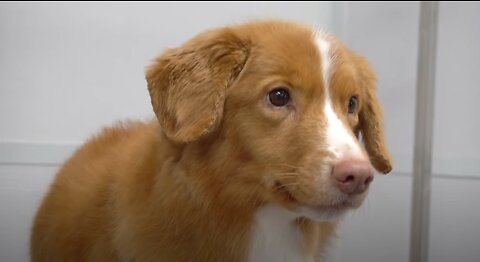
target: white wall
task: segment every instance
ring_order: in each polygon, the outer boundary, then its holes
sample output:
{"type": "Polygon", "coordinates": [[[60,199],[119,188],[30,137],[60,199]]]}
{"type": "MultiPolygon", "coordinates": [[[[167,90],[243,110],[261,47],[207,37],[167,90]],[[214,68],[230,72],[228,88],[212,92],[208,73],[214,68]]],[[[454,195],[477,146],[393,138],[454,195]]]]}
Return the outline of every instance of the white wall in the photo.
{"type": "MultiPolygon", "coordinates": [[[[480,137],[476,134],[480,127],[480,119],[477,115],[477,102],[480,98],[480,89],[477,85],[480,81],[480,31],[478,27],[480,20],[477,15],[480,11],[480,3],[452,3],[440,3],[438,42],[438,49],[435,106],[433,172],[439,174],[480,177],[480,155],[477,150],[480,146],[480,137]]],[[[419,4],[414,2],[406,3],[351,3],[345,4],[344,22],[343,29],[344,41],[369,59],[377,71],[379,79],[379,95],[385,107],[387,139],[397,164],[395,168],[397,172],[407,173],[411,171],[414,137],[415,89],[416,83],[419,4]]]]}
{"type": "MultiPolygon", "coordinates": [[[[410,239],[411,173],[413,156],[416,71],[419,3],[357,3],[352,2],[345,4],[344,39],[354,49],[367,56],[377,70],[379,77],[379,95],[384,105],[388,143],[397,162],[393,176],[376,180],[370,197],[371,207],[365,215],[362,211],[354,214],[354,219],[345,221],[332,261],[408,261],[410,239]]],[[[480,74],[480,32],[478,28],[480,3],[452,3],[440,3],[435,106],[433,172],[431,205],[429,261],[436,262],[463,261],[480,261],[480,223],[480,213],[477,201],[480,197],[480,137],[476,134],[480,127],[477,106],[480,95],[478,85],[480,74]]]]}
{"type": "Polygon", "coordinates": [[[359,3],[351,2],[345,5],[346,9],[344,19],[344,41],[353,49],[367,57],[377,72],[378,78],[378,93],[385,112],[385,126],[387,142],[396,162],[395,171],[405,173],[409,173],[412,169],[412,161],[414,134],[414,122],[416,73],[419,13],[419,3],[386,2],[380,3],[359,3]]]}
{"type": "Polygon", "coordinates": [[[466,3],[442,2],[439,11],[438,51],[437,64],[434,129],[434,155],[433,168],[434,176],[432,187],[430,234],[430,261],[451,261],[474,262],[480,261],[480,214],[478,201],[480,197],[480,137],[477,133],[480,129],[480,119],[478,106],[480,99],[480,31],[478,26],[480,22],[480,2],[466,3]],[[451,179],[442,179],[438,174],[448,174],[451,179]]]}
{"type": "Polygon", "coordinates": [[[376,176],[367,203],[345,220],[340,230],[338,239],[334,244],[330,260],[332,262],[380,262],[384,261],[395,262],[405,262],[409,260],[411,195],[412,181],[411,177],[414,131],[415,92],[419,14],[419,3],[390,3],[373,2],[367,3],[349,2],[344,4],[344,16],[343,25],[338,27],[344,28],[343,39],[352,49],[366,56],[377,72],[378,78],[378,93],[385,112],[385,127],[387,142],[395,160],[394,172],[386,176],[376,176]]]}
{"type": "MultiPolygon", "coordinates": [[[[0,261],[28,261],[28,236],[31,220],[38,204],[61,161],[83,140],[102,126],[123,118],[143,118],[152,116],[143,73],[148,61],[166,47],[174,47],[203,29],[258,17],[272,16],[323,25],[337,33],[351,47],[369,59],[379,74],[379,95],[385,110],[388,143],[397,162],[395,172],[388,176],[377,176],[366,204],[359,210],[349,215],[340,228],[338,240],[334,242],[327,260],[338,262],[408,261],[410,212],[411,173],[413,146],[416,65],[419,3],[253,3],[0,3],[0,261]]],[[[441,3],[440,13],[439,50],[434,144],[435,148],[434,172],[449,174],[450,178],[435,176],[433,185],[430,262],[463,261],[480,261],[480,254],[474,244],[480,243],[479,212],[475,200],[480,198],[480,180],[472,180],[465,176],[480,175],[480,154],[476,153],[480,143],[474,132],[479,129],[479,117],[475,118],[479,64],[479,36],[475,26],[480,23],[478,4],[441,3]]]]}
{"type": "Polygon", "coordinates": [[[239,3],[206,3],[190,2],[181,3],[0,3],[0,124],[0,141],[17,141],[41,143],[69,144],[81,142],[103,125],[125,118],[142,118],[153,116],[144,78],[144,70],[151,60],[167,47],[175,47],[201,31],[211,28],[258,18],[272,17],[295,20],[330,28],[332,24],[332,3],[239,3]]]}
{"type": "Polygon", "coordinates": [[[480,98],[480,16],[480,2],[466,3],[445,2],[440,5],[439,15],[438,48],[436,84],[434,130],[434,160],[433,165],[435,173],[465,176],[475,176],[480,178],[480,138],[478,134],[480,129],[480,119],[478,106],[480,98]]]}
{"type": "Polygon", "coordinates": [[[442,177],[437,177],[433,179],[432,184],[431,209],[430,218],[429,261],[434,262],[449,262],[453,261],[470,262],[476,262],[480,261],[480,216],[478,200],[480,199],[480,179],[472,179],[456,178],[455,176],[450,178],[442,177]]]}
{"type": "Polygon", "coordinates": [[[52,180],[55,173],[58,168],[54,166],[42,166],[34,165],[30,166],[24,165],[0,165],[0,261],[5,262],[24,262],[29,261],[29,257],[28,252],[30,231],[32,220],[42,198],[46,193],[49,185],[52,180]]]}

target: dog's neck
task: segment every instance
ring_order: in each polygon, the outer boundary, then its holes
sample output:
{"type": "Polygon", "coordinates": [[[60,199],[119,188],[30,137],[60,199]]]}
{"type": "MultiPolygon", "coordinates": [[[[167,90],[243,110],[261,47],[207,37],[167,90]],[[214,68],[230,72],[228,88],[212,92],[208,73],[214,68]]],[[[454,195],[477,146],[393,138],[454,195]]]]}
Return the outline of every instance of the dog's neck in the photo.
{"type": "Polygon", "coordinates": [[[175,146],[175,153],[177,154],[178,164],[189,178],[191,178],[189,182],[194,181],[196,190],[203,191],[206,197],[219,204],[224,198],[226,206],[237,205],[242,208],[249,207],[255,208],[263,204],[266,198],[264,189],[258,185],[262,185],[261,176],[257,175],[263,171],[265,165],[256,162],[243,151],[239,146],[217,137],[211,139],[207,138],[203,140],[193,142],[187,145],[175,146]]]}
{"type": "Polygon", "coordinates": [[[298,223],[298,219],[295,214],[277,205],[269,204],[257,210],[255,218],[256,222],[253,231],[251,242],[251,247],[249,257],[249,262],[263,262],[267,261],[286,262],[300,262],[313,261],[313,257],[306,249],[304,233],[298,223]]]}
{"type": "MultiPolygon", "coordinates": [[[[230,150],[228,143],[209,143],[205,146],[200,143],[185,145],[172,145],[172,153],[176,154],[174,162],[181,164],[183,172],[176,172],[176,176],[184,175],[190,177],[182,182],[187,183],[195,183],[195,185],[184,185],[188,192],[196,194],[195,201],[185,202],[195,206],[187,207],[185,205],[184,209],[198,210],[199,207],[204,211],[201,215],[203,220],[192,219],[189,223],[207,221],[216,222],[204,225],[198,225],[198,228],[211,233],[205,233],[204,238],[216,237],[207,241],[216,241],[220,251],[220,246],[237,246],[236,257],[242,257],[237,251],[243,250],[245,259],[252,262],[263,261],[267,262],[274,261],[311,262],[319,252],[318,248],[320,243],[326,241],[333,233],[334,223],[318,224],[306,219],[299,218],[298,215],[278,205],[270,204],[265,195],[261,195],[261,191],[257,192],[251,191],[251,186],[238,183],[245,179],[236,179],[235,176],[246,175],[242,172],[251,172],[248,161],[244,166],[240,166],[228,160],[233,158],[239,159],[235,152],[230,150]],[[209,228],[212,224],[219,225],[225,224],[237,226],[231,227],[217,226],[213,228],[209,228]],[[206,161],[209,165],[205,166],[206,161]],[[241,228],[237,227],[241,224],[241,228]]],[[[231,254],[218,251],[218,258],[231,257],[231,254]]],[[[190,243],[196,245],[202,245],[202,243],[190,243]]],[[[179,220],[176,227],[181,227],[179,220]]]]}

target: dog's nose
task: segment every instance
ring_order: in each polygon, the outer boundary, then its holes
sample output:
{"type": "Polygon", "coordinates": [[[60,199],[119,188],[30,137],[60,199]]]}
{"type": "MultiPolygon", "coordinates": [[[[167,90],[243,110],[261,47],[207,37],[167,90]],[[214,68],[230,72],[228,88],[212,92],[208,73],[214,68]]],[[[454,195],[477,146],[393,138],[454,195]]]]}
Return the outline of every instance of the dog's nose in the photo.
{"type": "Polygon", "coordinates": [[[334,165],[332,174],[333,176],[334,182],[339,189],[343,192],[349,194],[360,194],[366,191],[369,185],[373,180],[373,172],[369,162],[364,160],[356,159],[350,159],[344,159],[338,162],[334,165]]]}

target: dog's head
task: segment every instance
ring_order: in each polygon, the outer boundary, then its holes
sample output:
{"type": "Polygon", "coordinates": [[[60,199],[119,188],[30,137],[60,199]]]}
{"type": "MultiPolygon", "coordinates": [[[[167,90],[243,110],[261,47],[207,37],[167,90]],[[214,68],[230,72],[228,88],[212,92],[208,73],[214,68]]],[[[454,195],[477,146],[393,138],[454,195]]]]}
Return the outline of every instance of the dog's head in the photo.
{"type": "Polygon", "coordinates": [[[305,26],[282,21],[264,21],[205,32],[178,48],[169,50],[159,57],[148,70],[146,76],[154,110],[166,136],[176,144],[197,148],[195,158],[207,160],[208,156],[212,156],[205,165],[215,166],[212,171],[224,170],[223,175],[210,175],[223,183],[209,183],[218,187],[215,191],[228,190],[229,186],[243,184],[242,192],[250,192],[256,200],[276,202],[303,215],[322,220],[336,217],[347,209],[359,206],[365,197],[369,184],[373,178],[373,167],[381,173],[388,173],[392,168],[391,159],[384,142],[382,112],[376,95],[375,76],[366,60],[350,51],[332,36],[305,26]]]}

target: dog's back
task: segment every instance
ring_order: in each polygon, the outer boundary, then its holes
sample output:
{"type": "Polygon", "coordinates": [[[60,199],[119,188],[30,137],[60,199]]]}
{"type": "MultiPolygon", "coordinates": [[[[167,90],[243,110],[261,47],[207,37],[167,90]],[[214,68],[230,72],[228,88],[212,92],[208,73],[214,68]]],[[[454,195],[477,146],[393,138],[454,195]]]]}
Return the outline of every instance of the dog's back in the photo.
{"type": "Polygon", "coordinates": [[[175,182],[182,174],[175,168],[179,155],[175,154],[175,146],[162,136],[157,121],[149,123],[132,123],[119,125],[106,129],[79,149],[65,164],[58,174],[35,218],[31,240],[31,261],[244,261],[247,247],[245,238],[251,225],[253,210],[240,209],[233,203],[217,207],[217,213],[206,209],[199,209],[208,201],[197,194],[196,189],[175,182]],[[200,245],[189,245],[203,238],[207,239],[200,245]],[[224,245],[236,247],[225,251],[224,245]],[[216,231],[223,231],[225,235],[216,235],[216,231]],[[217,240],[208,241],[208,234],[217,240]]]}
{"type": "MultiPolygon", "coordinates": [[[[154,164],[145,162],[154,161],[156,146],[156,138],[159,134],[158,125],[155,121],[149,124],[131,122],[106,129],[100,134],[92,139],[79,149],[62,167],[41,206],[34,221],[31,243],[31,255],[33,261],[51,261],[55,259],[62,262],[67,258],[78,261],[107,261],[107,257],[113,261],[117,261],[112,243],[116,211],[114,206],[117,190],[128,190],[128,188],[120,188],[119,179],[123,174],[132,172],[144,177],[132,182],[152,185],[154,173],[149,168],[154,164]]],[[[140,185],[129,185],[135,187],[140,185]]]]}

